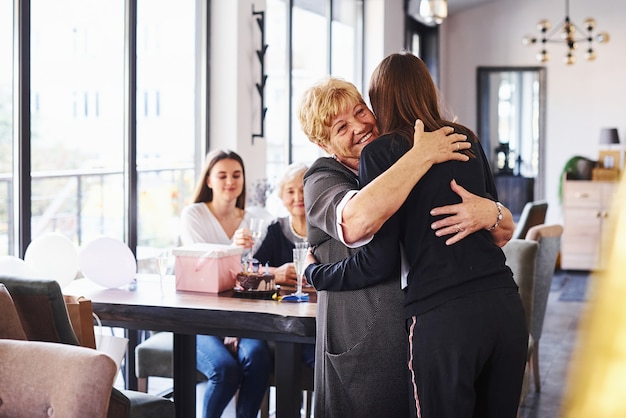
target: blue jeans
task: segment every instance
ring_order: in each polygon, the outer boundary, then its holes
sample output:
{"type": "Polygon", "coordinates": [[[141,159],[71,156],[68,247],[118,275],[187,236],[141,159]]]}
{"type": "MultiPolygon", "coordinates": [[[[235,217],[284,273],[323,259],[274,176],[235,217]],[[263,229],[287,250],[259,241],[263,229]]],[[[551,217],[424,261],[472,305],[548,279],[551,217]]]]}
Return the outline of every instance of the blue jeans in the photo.
{"type": "Polygon", "coordinates": [[[257,416],[265,393],[268,387],[270,372],[272,368],[271,354],[267,342],[263,340],[249,339],[244,338],[240,339],[236,356],[227,349],[220,337],[201,335],[197,335],[197,369],[209,378],[203,401],[203,418],[219,418],[234,395],[239,390],[236,412],[237,418],[253,418],[257,416]]]}

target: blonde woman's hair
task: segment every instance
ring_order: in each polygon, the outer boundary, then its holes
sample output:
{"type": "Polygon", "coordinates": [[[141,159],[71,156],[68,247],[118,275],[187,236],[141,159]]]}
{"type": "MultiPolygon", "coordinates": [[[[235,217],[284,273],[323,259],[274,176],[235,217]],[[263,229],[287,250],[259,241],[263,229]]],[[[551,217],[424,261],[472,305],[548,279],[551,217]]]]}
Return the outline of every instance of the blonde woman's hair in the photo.
{"type": "Polygon", "coordinates": [[[282,193],[283,195],[285,185],[297,177],[303,175],[309,167],[303,163],[293,163],[287,166],[277,184],[277,193],[279,198],[282,198],[282,193]]]}
{"type": "Polygon", "coordinates": [[[319,82],[308,89],[305,93],[299,108],[298,115],[302,129],[310,141],[316,144],[328,144],[330,140],[330,130],[332,121],[337,115],[359,103],[365,104],[364,100],[355,85],[342,79],[334,77],[329,77],[319,82]]]}

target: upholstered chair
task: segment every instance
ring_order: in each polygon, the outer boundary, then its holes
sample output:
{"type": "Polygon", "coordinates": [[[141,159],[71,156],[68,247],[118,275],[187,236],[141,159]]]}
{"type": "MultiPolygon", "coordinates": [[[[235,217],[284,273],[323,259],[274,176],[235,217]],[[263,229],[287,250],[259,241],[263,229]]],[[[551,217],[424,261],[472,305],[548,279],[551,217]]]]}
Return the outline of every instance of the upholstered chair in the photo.
{"type": "MultiPolygon", "coordinates": [[[[513,272],[513,277],[519,288],[520,295],[525,311],[527,323],[529,327],[532,320],[536,263],[539,247],[538,243],[534,241],[519,239],[512,239],[502,248],[506,258],[506,263],[513,272]]],[[[523,386],[520,401],[520,406],[528,394],[530,385],[530,357],[534,340],[529,332],[527,364],[525,371],[523,386]]]]}
{"type": "Polygon", "coordinates": [[[11,296],[4,284],[0,283],[0,339],[28,340],[22,326],[20,319],[11,296]]]}
{"type": "MultiPolygon", "coordinates": [[[[154,332],[146,339],[135,347],[135,371],[138,383],[138,390],[142,392],[147,392],[149,377],[173,378],[173,333],[169,332],[154,332]]],[[[197,370],[197,382],[206,381],[206,376],[197,370]]],[[[167,395],[171,394],[168,391],[167,395]]]]}
{"type": "Polygon", "coordinates": [[[531,354],[532,372],[536,392],[540,392],[541,388],[541,380],[539,370],[539,344],[542,332],[548,300],[550,290],[561,245],[561,237],[563,233],[563,227],[558,224],[548,225],[542,224],[530,228],[525,239],[537,242],[539,246],[535,273],[534,286],[533,309],[530,325],[530,333],[534,341],[531,354]]]}
{"type": "MultiPolygon", "coordinates": [[[[156,332],[136,347],[135,352],[136,375],[138,379],[138,389],[147,393],[149,377],[158,377],[173,378],[173,334],[169,332],[156,332]]],[[[301,387],[305,401],[305,406],[306,416],[310,416],[312,401],[312,394],[314,387],[314,374],[312,369],[302,363],[301,374],[301,387]]],[[[269,387],[260,409],[261,414],[261,418],[267,418],[269,415],[269,387]]],[[[198,371],[197,378],[199,382],[206,380],[206,376],[198,371]]],[[[274,374],[270,375],[270,386],[274,386],[274,374]]],[[[274,347],[271,343],[269,347],[274,347]]]]}
{"type": "Polygon", "coordinates": [[[0,284],[0,417],[22,417],[55,416],[72,418],[85,417],[106,417],[117,367],[111,358],[102,353],[86,348],[60,344],[28,341],[12,297],[4,284],[0,284]]]}
{"type": "Polygon", "coordinates": [[[116,364],[108,355],[89,348],[47,342],[0,339],[0,416],[16,418],[60,417],[67,418],[106,418],[111,392],[117,370],[116,364]]]}
{"type": "Polygon", "coordinates": [[[526,315],[527,323],[530,328],[534,303],[534,283],[536,267],[536,263],[539,247],[537,243],[529,240],[515,239],[511,239],[502,249],[506,257],[506,263],[513,272],[513,277],[519,288],[519,292],[523,303],[526,315]]]}
{"type": "Polygon", "coordinates": [[[548,207],[548,203],[545,201],[534,201],[532,202],[527,202],[524,207],[514,230],[512,238],[515,239],[524,239],[529,229],[535,225],[544,224],[548,207]]]}
{"type": "MultiPolygon", "coordinates": [[[[79,342],[72,328],[61,289],[57,281],[44,279],[38,280],[4,276],[0,276],[0,282],[6,286],[14,302],[26,335],[29,340],[52,342],[78,346],[79,342]]],[[[134,418],[175,417],[175,408],[173,402],[165,398],[130,390],[122,390],[112,387],[107,418],[134,418]]]]}

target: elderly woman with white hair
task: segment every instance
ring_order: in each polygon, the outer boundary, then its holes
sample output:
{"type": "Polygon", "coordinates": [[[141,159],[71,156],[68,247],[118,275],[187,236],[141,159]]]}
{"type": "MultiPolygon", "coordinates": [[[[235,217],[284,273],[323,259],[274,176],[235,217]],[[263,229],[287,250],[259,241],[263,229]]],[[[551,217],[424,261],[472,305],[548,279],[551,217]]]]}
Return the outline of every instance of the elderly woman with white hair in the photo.
{"type": "MultiPolygon", "coordinates": [[[[307,226],[306,222],[304,202],[303,177],[308,168],[304,163],[293,163],[287,167],[277,185],[278,196],[290,215],[278,218],[268,226],[267,232],[259,248],[254,255],[261,265],[268,264],[270,272],[274,274],[276,284],[296,285],[298,278],[293,263],[293,251],[296,242],[306,241],[307,226]]],[[[302,349],[302,361],[313,369],[314,366],[314,344],[303,344],[302,349]]]]}
{"type": "Polygon", "coordinates": [[[254,255],[261,265],[269,264],[269,272],[274,274],[276,284],[297,285],[297,275],[292,262],[293,258],[292,251],[295,247],[295,243],[305,241],[307,230],[304,204],[303,177],[308,167],[301,163],[293,163],[287,167],[277,185],[277,193],[289,215],[284,217],[280,217],[268,226],[267,231],[263,241],[254,255]]]}

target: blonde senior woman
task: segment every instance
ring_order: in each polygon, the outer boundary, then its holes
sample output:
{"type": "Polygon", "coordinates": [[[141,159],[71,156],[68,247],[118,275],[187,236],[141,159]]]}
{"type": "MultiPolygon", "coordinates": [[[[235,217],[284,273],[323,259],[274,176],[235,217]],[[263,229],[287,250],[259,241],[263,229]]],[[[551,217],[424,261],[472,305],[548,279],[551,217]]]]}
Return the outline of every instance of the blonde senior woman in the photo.
{"type": "MultiPolygon", "coordinates": [[[[389,217],[398,210],[414,186],[434,164],[452,160],[467,161],[469,157],[459,152],[471,146],[464,135],[453,133],[453,127],[444,127],[426,134],[422,121],[416,121],[413,147],[389,169],[359,191],[358,166],[362,149],[379,136],[376,120],[354,85],[338,78],[328,78],[307,90],[299,110],[301,126],[307,137],[331,155],[315,161],[304,177],[305,206],[308,225],[307,235],[316,259],[324,264],[339,261],[358,251],[358,247],[367,243],[389,217]]],[[[399,266],[390,265],[387,277],[360,277],[359,286],[348,288],[337,287],[318,292],[315,380],[315,410],[318,417],[366,416],[371,417],[404,417],[409,415],[409,396],[406,337],[402,307],[404,296],[401,286],[399,266]]],[[[451,245],[477,230],[490,227],[500,215],[492,200],[475,196],[454,183],[451,188],[462,198],[462,203],[433,209],[433,215],[446,215],[431,225],[437,236],[450,235],[446,242],[451,245]]],[[[503,207],[499,227],[492,232],[495,243],[509,241],[514,225],[510,212],[503,207]]]]}

